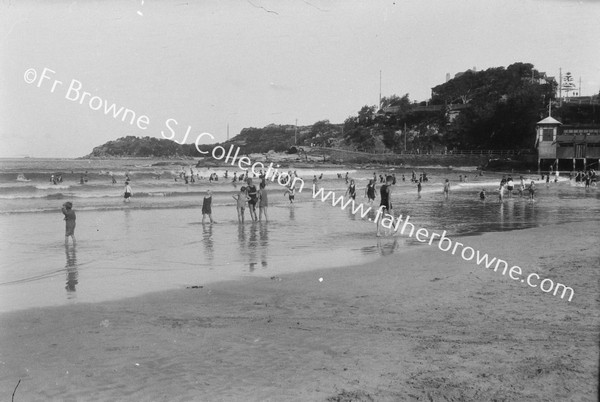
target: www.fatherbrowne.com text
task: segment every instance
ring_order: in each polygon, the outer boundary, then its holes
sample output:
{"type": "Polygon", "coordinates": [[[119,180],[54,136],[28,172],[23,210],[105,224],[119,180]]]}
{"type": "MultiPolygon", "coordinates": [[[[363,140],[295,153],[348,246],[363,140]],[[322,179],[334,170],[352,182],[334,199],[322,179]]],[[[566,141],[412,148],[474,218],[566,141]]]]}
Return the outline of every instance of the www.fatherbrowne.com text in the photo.
{"type": "MultiPolygon", "coordinates": [[[[378,207],[375,219],[369,221],[377,223],[388,229],[392,229],[403,235],[407,233],[408,237],[414,237],[418,242],[427,243],[432,247],[435,242],[441,251],[449,252],[453,255],[459,255],[466,261],[475,261],[478,266],[483,266],[496,272],[500,272],[505,277],[507,273],[510,279],[524,283],[533,288],[539,287],[542,292],[548,293],[553,291],[554,296],[560,295],[561,299],[568,295],[568,302],[572,300],[575,291],[571,288],[560,283],[556,283],[548,278],[542,279],[537,273],[531,273],[527,276],[523,273],[522,268],[516,265],[511,266],[507,261],[494,257],[490,257],[487,253],[483,253],[457,241],[452,241],[447,235],[445,229],[441,234],[422,228],[416,228],[414,224],[410,222],[410,216],[404,217],[401,213],[397,218],[383,211],[383,207],[378,207]]],[[[364,219],[371,211],[371,207],[365,207],[362,203],[357,206],[354,200],[350,198],[345,200],[343,195],[336,198],[335,192],[331,191],[325,193],[323,188],[317,190],[314,184],[312,198],[325,202],[330,198],[332,206],[339,206],[344,211],[349,205],[353,214],[360,213],[360,217],[364,219]]]]}

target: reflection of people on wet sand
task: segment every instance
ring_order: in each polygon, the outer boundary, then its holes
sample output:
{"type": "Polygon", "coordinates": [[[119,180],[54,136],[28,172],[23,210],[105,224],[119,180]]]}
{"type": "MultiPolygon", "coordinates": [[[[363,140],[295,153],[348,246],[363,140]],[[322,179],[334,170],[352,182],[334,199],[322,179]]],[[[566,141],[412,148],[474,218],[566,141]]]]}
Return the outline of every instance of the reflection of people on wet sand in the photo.
{"type": "Polygon", "coordinates": [[[76,253],[76,246],[69,247],[68,245],[65,245],[66,265],[65,267],[67,272],[66,283],[65,289],[66,289],[68,293],[75,292],[76,290],[76,286],[78,283],[78,275],[76,253]]]}
{"type": "Polygon", "coordinates": [[[203,224],[203,236],[202,243],[204,244],[206,253],[205,254],[210,262],[214,259],[214,242],[212,236],[212,228],[213,226],[209,224],[203,224]]]}
{"type": "Polygon", "coordinates": [[[382,244],[383,242],[382,238],[378,238],[377,243],[377,248],[382,256],[385,256],[393,254],[395,250],[399,248],[398,238],[397,237],[393,237],[393,241],[390,245],[390,243],[382,244]]]}

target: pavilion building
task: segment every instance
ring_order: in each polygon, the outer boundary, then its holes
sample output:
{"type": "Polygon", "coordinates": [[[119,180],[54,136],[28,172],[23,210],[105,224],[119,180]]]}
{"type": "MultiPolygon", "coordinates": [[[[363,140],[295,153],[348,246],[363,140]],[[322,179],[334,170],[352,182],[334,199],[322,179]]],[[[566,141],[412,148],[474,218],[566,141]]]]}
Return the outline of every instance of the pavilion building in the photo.
{"type": "Polygon", "coordinates": [[[538,153],[538,171],[555,170],[567,171],[597,169],[600,162],[600,126],[582,125],[565,125],[550,116],[536,123],[536,146],[538,153]]]}

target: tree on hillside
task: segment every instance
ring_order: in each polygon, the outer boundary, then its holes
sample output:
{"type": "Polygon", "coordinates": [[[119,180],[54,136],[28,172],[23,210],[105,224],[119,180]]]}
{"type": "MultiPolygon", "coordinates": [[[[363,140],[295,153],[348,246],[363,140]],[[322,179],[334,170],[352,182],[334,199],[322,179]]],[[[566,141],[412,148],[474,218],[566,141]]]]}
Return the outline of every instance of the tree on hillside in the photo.
{"type": "Polygon", "coordinates": [[[533,133],[540,114],[545,110],[548,101],[554,98],[555,83],[551,81],[541,84],[539,79],[542,75],[528,63],[514,63],[505,69],[501,67],[478,72],[468,72],[433,89],[434,95],[438,102],[442,101],[450,103],[450,99],[463,96],[460,100],[469,104],[469,108],[461,110],[459,116],[446,127],[448,141],[461,148],[472,148],[511,149],[533,146],[533,133]]]}

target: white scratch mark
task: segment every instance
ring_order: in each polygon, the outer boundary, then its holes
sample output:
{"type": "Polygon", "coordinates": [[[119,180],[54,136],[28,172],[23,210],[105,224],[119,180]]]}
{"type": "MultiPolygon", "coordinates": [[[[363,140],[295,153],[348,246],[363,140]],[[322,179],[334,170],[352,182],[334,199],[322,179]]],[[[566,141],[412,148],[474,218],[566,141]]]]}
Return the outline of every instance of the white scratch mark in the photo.
{"type": "Polygon", "coordinates": [[[274,11],[264,8],[266,7],[256,5],[254,4],[249,0],[246,1],[256,8],[259,8],[264,10],[269,13],[272,13],[278,15],[280,14],[275,11],[274,11]]]}

